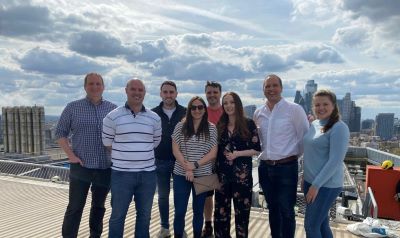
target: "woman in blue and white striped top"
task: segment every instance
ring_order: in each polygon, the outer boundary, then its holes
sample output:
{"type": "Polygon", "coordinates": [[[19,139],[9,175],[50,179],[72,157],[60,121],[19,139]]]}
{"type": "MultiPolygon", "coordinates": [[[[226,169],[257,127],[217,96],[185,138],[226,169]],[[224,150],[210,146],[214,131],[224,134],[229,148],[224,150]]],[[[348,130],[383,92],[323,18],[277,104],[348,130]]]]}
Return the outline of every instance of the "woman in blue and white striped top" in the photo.
{"type": "Polygon", "coordinates": [[[176,159],[173,178],[174,203],[175,207],[174,228],[174,233],[175,237],[183,237],[184,233],[185,219],[190,192],[192,191],[193,221],[193,231],[194,237],[201,237],[201,233],[203,224],[203,215],[204,205],[207,193],[196,195],[193,184],[193,178],[211,174],[214,161],[217,154],[217,131],[215,125],[208,122],[208,118],[205,101],[201,97],[195,96],[189,101],[186,116],[183,121],[177,124],[172,135],[172,140],[173,153],[176,159]]]}

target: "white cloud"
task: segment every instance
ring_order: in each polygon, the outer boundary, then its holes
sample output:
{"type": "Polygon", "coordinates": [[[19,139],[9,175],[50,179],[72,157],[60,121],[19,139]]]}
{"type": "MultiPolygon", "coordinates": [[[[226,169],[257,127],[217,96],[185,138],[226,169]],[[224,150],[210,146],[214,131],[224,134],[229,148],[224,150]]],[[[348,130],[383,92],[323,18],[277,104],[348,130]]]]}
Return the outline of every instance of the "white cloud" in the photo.
{"type": "Polygon", "coordinates": [[[345,62],[344,61],[344,60],[340,53],[334,48],[330,46],[322,44],[305,44],[297,47],[293,47],[293,51],[294,51],[290,56],[289,58],[293,60],[298,60],[315,63],[316,64],[331,63],[336,64],[345,62]]]}
{"type": "Polygon", "coordinates": [[[204,34],[185,34],[183,37],[182,41],[188,44],[196,45],[204,47],[208,47],[211,46],[212,42],[212,38],[208,35],[203,33],[204,34]]]}
{"type": "Polygon", "coordinates": [[[19,61],[23,70],[38,72],[46,74],[62,74],[81,75],[93,71],[106,72],[107,68],[103,65],[97,63],[92,60],[74,54],[70,55],[66,55],[62,53],[58,52],[44,50],[39,48],[34,48],[25,54],[19,61]]]}
{"type": "MultiPolygon", "coordinates": [[[[329,87],[340,95],[350,90],[355,100],[365,100],[370,97],[380,99],[387,108],[398,105],[399,77],[399,26],[398,3],[388,2],[389,7],[383,6],[374,7],[372,0],[360,1],[337,0],[333,1],[314,0],[306,1],[295,0],[291,1],[270,0],[268,4],[261,0],[249,2],[223,0],[203,2],[176,0],[166,2],[161,0],[147,1],[141,0],[112,2],[104,0],[95,1],[89,0],[51,1],[36,0],[27,2],[14,0],[0,3],[0,103],[24,104],[33,102],[42,103],[54,113],[61,111],[67,101],[84,96],[82,85],[84,74],[90,71],[98,71],[103,75],[106,85],[105,96],[121,105],[125,100],[124,88],[127,80],[136,75],[144,79],[148,90],[145,101],[148,108],[159,103],[159,86],[163,80],[176,80],[179,92],[178,100],[184,105],[193,94],[204,95],[205,79],[222,82],[224,91],[233,90],[238,92],[245,104],[251,103],[262,104],[264,98],[261,87],[265,74],[278,73],[284,80],[284,96],[291,100],[296,89],[303,88],[306,80],[313,79],[322,87],[329,87]]],[[[365,103],[363,113],[379,111],[365,103]]]]}
{"type": "Polygon", "coordinates": [[[92,31],[87,31],[75,34],[74,34],[69,41],[69,48],[74,51],[82,54],[95,57],[100,56],[113,57],[119,55],[123,53],[125,49],[121,44],[120,40],[104,33],[92,31]]]}
{"type": "Polygon", "coordinates": [[[348,27],[338,28],[335,33],[333,37],[333,42],[337,44],[341,44],[350,47],[356,47],[362,45],[365,41],[369,41],[370,39],[369,32],[367,28],[360,26],[350,26],[348,27]]]}
{"type": "Polygon", "coordinates": [[[12,37],[37,35],[43,33],[49,33],[53,28],[53,24],[50,18],[50,14],[49,9],[45,7],[26,5],[3,7],[2,8],[0,4],[0,35],[10,36],[12,37]]]}

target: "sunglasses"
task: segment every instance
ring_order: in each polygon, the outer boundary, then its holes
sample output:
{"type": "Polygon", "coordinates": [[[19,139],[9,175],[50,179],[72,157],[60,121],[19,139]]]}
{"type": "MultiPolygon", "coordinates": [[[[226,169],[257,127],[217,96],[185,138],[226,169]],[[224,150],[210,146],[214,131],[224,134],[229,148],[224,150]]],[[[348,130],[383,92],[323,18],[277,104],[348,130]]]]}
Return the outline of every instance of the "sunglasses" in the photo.
{"type": "Polygon", "coordinates": [[[204,108],[204,105],[200,105],[196,106],[197,105],[193,105],[190,107],[191,111],[195,111],[196,109],[201,110],[205,109],[204,108]]]}

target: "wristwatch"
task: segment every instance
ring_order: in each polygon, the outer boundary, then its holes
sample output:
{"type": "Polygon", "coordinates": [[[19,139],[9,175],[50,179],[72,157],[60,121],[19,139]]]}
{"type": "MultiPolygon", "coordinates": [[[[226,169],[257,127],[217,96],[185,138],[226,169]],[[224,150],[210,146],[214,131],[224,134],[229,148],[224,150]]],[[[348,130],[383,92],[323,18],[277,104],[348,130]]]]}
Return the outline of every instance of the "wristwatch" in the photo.
{"type": "Polygon", "coordinates": [[[194,165],[197,170],[199,167],[199,165],[197,161],[196,162],[195,160],[194,165]]]}

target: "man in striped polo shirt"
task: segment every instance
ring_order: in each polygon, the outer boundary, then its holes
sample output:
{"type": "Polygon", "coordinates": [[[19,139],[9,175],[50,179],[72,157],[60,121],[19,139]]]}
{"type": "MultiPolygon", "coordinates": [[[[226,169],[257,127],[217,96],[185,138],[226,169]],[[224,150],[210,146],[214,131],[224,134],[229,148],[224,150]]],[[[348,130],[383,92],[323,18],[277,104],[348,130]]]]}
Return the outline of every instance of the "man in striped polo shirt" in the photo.
{"type": "Polygon", "coordinates": [[[104,145],[112,149],[111,196],[112,213],[109,223],[109,237],[123,237],[125,219],[132,197],[134,197],[136,212],[136,216],[135,237],[149,237],[149,228],[151,216],[151,210],[156,187],[156,178],[154,153],[154,149],[159,145],[161,138],[161,119],[156,113],[144,107],[143,102],[146,92],[143,82],[136,78],[128,81],[125,89],[127,97],[127,101],[124,106],[121,106],[109,113],[103,120],[103,141],[104,145]]]}

